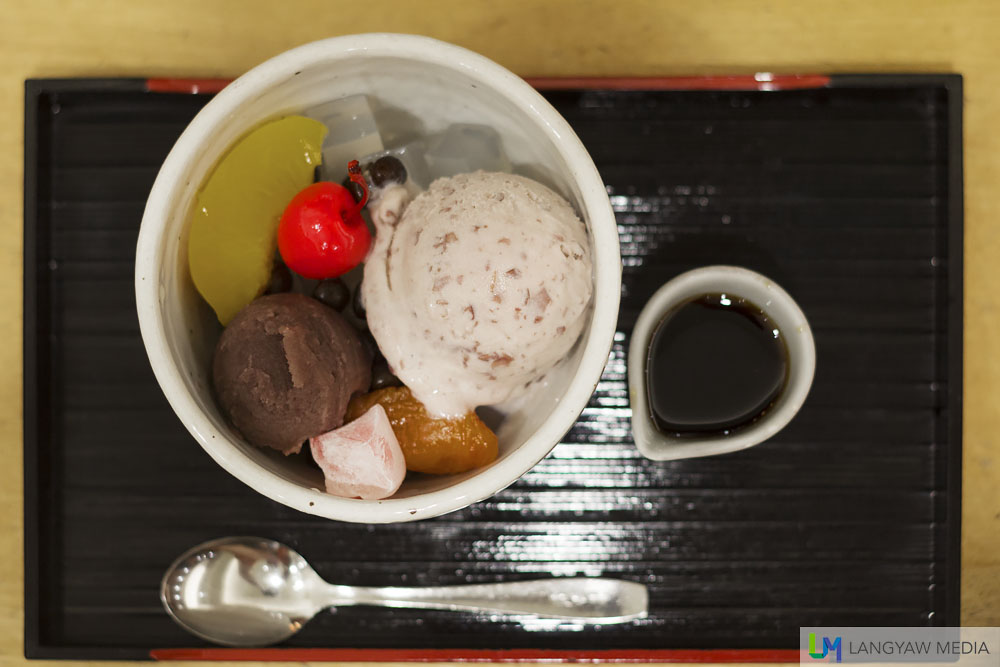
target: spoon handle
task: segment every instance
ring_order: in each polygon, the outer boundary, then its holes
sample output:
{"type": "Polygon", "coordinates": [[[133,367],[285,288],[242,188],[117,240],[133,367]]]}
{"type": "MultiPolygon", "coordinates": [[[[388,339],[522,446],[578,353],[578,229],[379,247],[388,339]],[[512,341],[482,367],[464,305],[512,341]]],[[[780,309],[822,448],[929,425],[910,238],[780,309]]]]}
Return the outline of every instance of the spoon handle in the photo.
{"type": "Polygon", "coordinates": [[[577,620],[599,624],[623,623],[645,616],[648,608],[648,594],[645,586],[637,583],[606,578],[574,577],[499,583],[430,587],[365,587],[330,585],[328,605],[371,605],[402,608],[415,608],[497,613],[577,620]]]}

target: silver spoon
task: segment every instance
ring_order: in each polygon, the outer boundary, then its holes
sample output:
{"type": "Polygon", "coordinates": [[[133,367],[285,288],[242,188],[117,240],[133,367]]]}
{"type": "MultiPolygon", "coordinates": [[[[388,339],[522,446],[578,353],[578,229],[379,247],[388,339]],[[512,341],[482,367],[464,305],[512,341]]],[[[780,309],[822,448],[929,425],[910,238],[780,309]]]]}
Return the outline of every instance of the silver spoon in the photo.
{"type": "Polygon", "coordinates": [[[365,587],[330,584],[323,580],[299,554],[279,542],[253,537],[227,537],[198,545],[178,558],[167,570],[161,582],[161,600],[166,610],[183,628],[208,641],[231,646],[257,646],[278,643],[292,636],[318,612],[330,606],[369,605],[538,616],[600,624],[622,623],[646,616],[648,601],[646,586],[636,583],[605,578],[575,577],[499,583],[428,587],[365,587]]]}

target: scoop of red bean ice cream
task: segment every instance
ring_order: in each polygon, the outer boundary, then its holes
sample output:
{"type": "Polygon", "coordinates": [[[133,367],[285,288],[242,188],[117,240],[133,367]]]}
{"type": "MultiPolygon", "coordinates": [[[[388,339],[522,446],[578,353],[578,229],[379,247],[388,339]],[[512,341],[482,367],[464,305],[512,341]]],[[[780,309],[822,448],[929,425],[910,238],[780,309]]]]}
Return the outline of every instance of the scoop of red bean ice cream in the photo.
{"type": "Polygon", "coordinates": [[[372,215],[378,234],[365,266],[363,293],[369,327],[392,370],[433,415],[459,416],[478,406],[500,404],[515,395],[565,357],[585,327],[593,286],[591,255],[587,229],[567,200],[539,182],[513,174],[480,171],[439,179],[401,209],[385,212],[377,201],[372,215]]]}
{"type": "Polygon", "coordinates": [[[369,387],[372,359],[359,334],[339,313],[315,300],[300,294],[285,293],[260,297],[241,310],[223,332],[217,345],[213,361],[213,384],[220,406],[235,427],[253,445],[273,448],[287,454],[297,453],[305,440],[342,426],[350,396],[369,387]]]}

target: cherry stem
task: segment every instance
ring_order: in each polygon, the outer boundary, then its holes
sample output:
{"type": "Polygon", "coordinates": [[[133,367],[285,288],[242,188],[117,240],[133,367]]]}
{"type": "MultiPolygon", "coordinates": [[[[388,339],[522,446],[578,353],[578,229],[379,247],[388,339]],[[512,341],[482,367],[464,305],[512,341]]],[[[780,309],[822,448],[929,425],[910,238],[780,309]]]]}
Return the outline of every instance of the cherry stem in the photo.
{"type": "Polygon", "coordinates": [[[350,180],[357,184],[361,187],[363,193],[353,212],[359,214],[361,210],[366,204],[369,197],[369,189],[365,177],[364,177],[358,160],[351,160],[348,165],[348,171],[350,180]]]}

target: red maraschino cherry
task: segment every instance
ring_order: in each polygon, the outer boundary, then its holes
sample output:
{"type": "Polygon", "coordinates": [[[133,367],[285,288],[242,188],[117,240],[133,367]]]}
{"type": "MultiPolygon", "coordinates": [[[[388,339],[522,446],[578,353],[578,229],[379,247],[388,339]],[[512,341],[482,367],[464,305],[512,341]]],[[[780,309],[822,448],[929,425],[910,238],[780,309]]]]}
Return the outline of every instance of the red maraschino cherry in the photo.
{"type": "Polygon", "coordinates": [[[287,206],[281,218],[278,230],[278,246],[282,259],[289,268],[306,278],[317,279],[333,278],[345,274],[364,260],[371,244],[371,235],[360,213],[368,198],[368,188],[358,162],[354,160],[348,166],[350,179],[361,187],[363,195],[357,202],[349,189],[333,182],[320,182],[312,184],[298,193],[287,206]]]}

